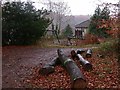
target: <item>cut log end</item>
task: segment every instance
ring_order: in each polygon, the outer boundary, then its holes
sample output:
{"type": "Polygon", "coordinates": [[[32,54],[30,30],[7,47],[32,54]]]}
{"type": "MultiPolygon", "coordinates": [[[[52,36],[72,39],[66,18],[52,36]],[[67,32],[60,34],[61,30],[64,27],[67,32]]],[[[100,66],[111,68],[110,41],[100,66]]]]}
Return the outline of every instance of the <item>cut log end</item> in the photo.
{"type": "Polygon", "coordinates": [[[46,75],[47,75],[54,72],[55,70],[56,69],[52,66],[45,66],[39,70],[39,74],[46,75]]]}
{"type": "Polygon", "coordinates": [[[72,84],[72,88],[77,88],[75,89],[80,88],[86,88],[87,86],[87,85],[86,81],[81,78],[74,80],[74,82],[72,84]]]}
{"type": "Polygon", "coordinates": [[[86,57],[88,58],[92,57],[92,51],[93,50],[89,49],[87,51],[86,57]]]}
{"type": "Polygon", "coordinates": [[[82,49],[81,49],[79,50],[77,50],[77,54],[82,54],[86,51],[82,49]]]}
{"type": "Polygon", "coordinates": [[[93,56],[90,54],[86,54],[86,58],[91,58],[93,56]]]}
{"type": "Polygon", "coordinates": [[[72,59],[78,59],[77,55],[74,49],[73,51],[72,49],[71,54],[72,59]]]}
{"type": "Polygon", "coordinates": [[[92,65],[89,63],[85,64],[85,67],[84,67],[86,71],[88,71],[93,70],[92,65]]]}

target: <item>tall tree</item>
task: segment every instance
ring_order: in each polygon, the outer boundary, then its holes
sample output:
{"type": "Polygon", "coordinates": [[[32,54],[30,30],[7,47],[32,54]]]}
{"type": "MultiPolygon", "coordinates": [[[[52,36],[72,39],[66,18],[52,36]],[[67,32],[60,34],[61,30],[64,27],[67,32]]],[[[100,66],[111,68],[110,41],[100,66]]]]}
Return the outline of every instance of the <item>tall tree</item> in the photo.
{"type": "Polygon", "coordinates": [[[56,28],[57,26],[57,33],[60,34],[62,26],[62,23],[67,22],[63,20],[65,15],[69,15],[71,11],[70,12],[70,7],[68,7],[67,3],[59,0],[57,1],[51,0],[47,0],[47,2],[45,4],[47,5],[47,9],[51,11],[51,18],[53,19],[53,23],[55,26],[56,28]]]}
{"type": "Polygon", "coordinates": [[[106,21],[107,23],[110,19],[110,15],[109,17],[110,12],[108,8],[106,7],[102,8],[104,9],[102,11],[99,6],[98,6],[95,11],[95,14],[91,17],[91,21],[89,27],[89,31],[90,33],[98,36],[99,37],[108,37],[109,35],[107,32],[107,30],[110,30],[110,26],[106,27],[105,23],[106,25],[106,21]]]}
{"type": "Polygon", "coordinates": [[[102,11],[100,17],[102,18],[100,19],[109,20],[110,16],[110,11],[107,6],[105,6],[102,11]]]}
{"type": "Polygon", "coordinates": [[[8,45],[12,44],[13,46],[13,44],[17,45],[30,44],[34,43],[42,37],[46,31],[46,29],[49,25],[50,24],[50,20],[45,17],[48,13],[48,11],[46,10],[36,10],[36,9],[32,4],[34,3],[30,2],[26,2],[28,3],[22,2],[8,2],[4,3],[4,4],[2,8],[3,15],[2,20],[3,24],[2,31],[3,39],[2,37],[3,45],[8,45]]]}

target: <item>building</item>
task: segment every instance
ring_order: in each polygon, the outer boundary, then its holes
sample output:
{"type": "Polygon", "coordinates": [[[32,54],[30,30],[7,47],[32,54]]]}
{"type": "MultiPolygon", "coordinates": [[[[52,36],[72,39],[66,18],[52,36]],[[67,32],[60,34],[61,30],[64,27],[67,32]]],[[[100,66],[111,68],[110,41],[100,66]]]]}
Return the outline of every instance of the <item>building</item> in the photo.
{"type": "Polygon", "coordinates": [[[75,25],[75,38],[85,39],[84,38],[85,34],[88,32],[88,28],[90,23],[90,20],[85,20],[87,21],[84,21],[79,24],[75,25]]]}

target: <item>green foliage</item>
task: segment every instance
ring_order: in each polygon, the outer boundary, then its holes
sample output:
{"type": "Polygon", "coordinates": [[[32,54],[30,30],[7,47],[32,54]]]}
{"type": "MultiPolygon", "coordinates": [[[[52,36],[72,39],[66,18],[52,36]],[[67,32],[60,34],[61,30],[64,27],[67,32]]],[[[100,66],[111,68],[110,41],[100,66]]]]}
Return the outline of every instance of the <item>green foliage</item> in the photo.
{"type": "Polygon", "coordinates": [[[91,21],[89,27],[89,33],[90,33],[99,37],[105,37],[106,38],[110,35],[105,31],[110,30],[110,27],[99,27],[103,25],[103,22],[101,21],[108,21],[110,18],[109,13],[110,15],[110,12],[108,8],[106,7],[102,8],[104,9],[102,11],[99,7],[95,10],[95,14],[91,17],[91,21]]]}
{"type": "Polygon", "coordinates": [[[63,34],[65,37],[70,36],[74,35],[73,34],[72,29],[69,24],[65,27],[65,32],[64,30],[63,34]]]}
{"type": "Polygon", "coordinates": [[[2,8],[2,15],[3,13],[2,22],[2,26],[3,24],[2,29],[2,44],[5,45],[27,45],[31,44],[36,43],[36,41],[40,39],[45,33],[46,32],[46,28],[49,26],[50,22],[50,20],[46,18],[45,18],[47,14],[49,14],[47,10],[36,10],[36,9],[32,4],[34,3],[29,2],[25,3],[25,2],[8,2],[4,4],[2,8]]]}
{"type": "Polygon", "coordinates": [[[118,33],[118,37],[115,41],[114,39],[115,43],[114,44],[115,50],[116,55],[117,54],[118,61],[120,64],[120,33],[118,33]]]}
{"type": "MultiPolygon", "coordinates": [[[[120,68],[120,11],[118,14],[117,26],[118,24],[118,31],[119,29],[118,33],[117,37],[118,37],[116,41],[116,51],[118,59],[119,64],[119,68],[120,68]]],[[[119,70],[120,70],[120,69],[119,69],[119,70]]]]}
{"type": "Polygon", "coordinates": [[[110,54],[110,52],[114,52],[115,50],[114,46],[114,42],[113,42],[109,41],[111,42],[106,42],[101,44],[100,46],[100,50],[102,53],[106,53],[107,55],[108,51],[110,54]]]}
{"type": "Polygon", "coordinates": [[[109,20],[110,16],[109,13],[110,15],[110,9],[109,11],[108,7],[104,7],[102,11],[101,12],[101,16],[100,14],[101,19],[108,20],[109,20]]]}

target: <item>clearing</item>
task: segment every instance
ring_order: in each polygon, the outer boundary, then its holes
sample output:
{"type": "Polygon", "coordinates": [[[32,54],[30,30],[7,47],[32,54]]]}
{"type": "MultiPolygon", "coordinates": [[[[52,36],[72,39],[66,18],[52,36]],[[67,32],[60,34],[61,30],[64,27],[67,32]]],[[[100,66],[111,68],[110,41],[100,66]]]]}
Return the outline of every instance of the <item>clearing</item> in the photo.
{"type": "MultiPolygon", "coordinates": [[[[45,88],[70,88],[70,86],[71,84],[69,75],[65,69],[60,66],[56,66],[55,68],[55,72],[47,76],[43,76],[38,74],[38,70],[43,66],[49,62],[55,57],[57,57],[57,49],[59,48],[41,48],[37,46],[6,46],[2,48],[2,88],[45,88]]],[[[87,87],[90,88],[120,88],[118,74],[119,74],[117,60],[115,56],[111,54],[106,56],[103,58],[96,56],[100,53],[96,50],[98,49],[94,49],[92,58],[88,58],[87,60],[93,65],[93,70],[88,72],[83,70],[82,66],[80,65],[79,61],[75,61],[78,66],[84,75],[86,79],[88,84],[87,87]]],[[[66,55],[69,55],[72,48],[63,48],[64,51],[66,55]]],[[[74,48],[75,50],[78,48],[74,48]]]]}

